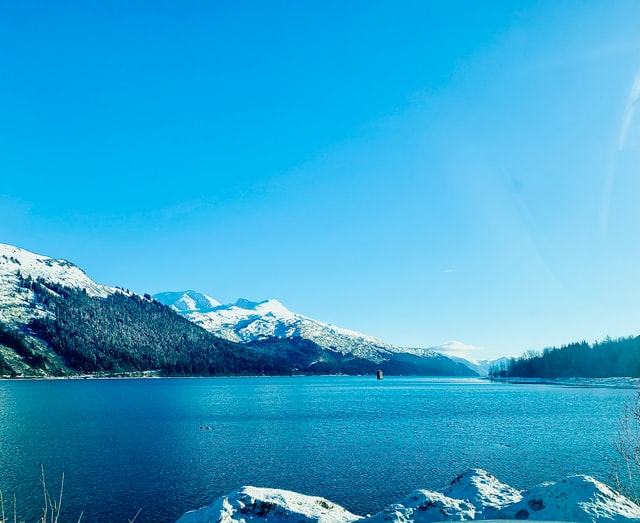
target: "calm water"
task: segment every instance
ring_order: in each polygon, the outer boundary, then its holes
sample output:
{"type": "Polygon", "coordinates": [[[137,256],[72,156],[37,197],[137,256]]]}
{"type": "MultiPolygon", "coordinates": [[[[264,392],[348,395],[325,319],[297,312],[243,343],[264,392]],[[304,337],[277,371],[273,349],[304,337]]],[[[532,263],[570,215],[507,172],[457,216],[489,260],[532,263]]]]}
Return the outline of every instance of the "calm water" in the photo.
{"type": "Polygon", "coordinates": [[[607,482],[610,467],[605,458],[613,457],[612,444],[622,406],[636,393],[632,390],[493,384],[483,381],[414,378],[302,377],[294,378],[250,378],[44,381],[0,381],[0,486],[6,500],[17,494],[19,519],[36,520],[41,508],[40,462],[44,464],[49,488],[56,496],[62,471],[65,475],[63,520],[75,522],[84,510],[83,522],[127,523],[141,507],[137,522],[173,522],[186,510],[197,508],[242,485],[282,488],[327,498],[359,514],[373,513],[418,488],[440,488],[467,468],[482,467],[506,482],[520,488],[572,474],[589,474],[607,482]]]}

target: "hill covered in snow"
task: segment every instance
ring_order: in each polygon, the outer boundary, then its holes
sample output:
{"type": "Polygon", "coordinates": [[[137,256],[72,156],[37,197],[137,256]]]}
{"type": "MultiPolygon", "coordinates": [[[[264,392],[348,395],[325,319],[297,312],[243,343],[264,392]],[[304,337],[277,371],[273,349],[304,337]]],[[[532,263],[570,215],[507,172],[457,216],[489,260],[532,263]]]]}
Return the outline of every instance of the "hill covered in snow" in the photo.
{"type": "Polygon", "coordinates": [[[325,499],[282,490],[251,487],[245,487],[220,498],[208,506],[184,514],[177,523],[350,523],[423,523],[441,521],[499,520],[565,521],[578,522],[640,522],[640,506],[590,476],[572,476],[556,482],[543,483],[526,490],[519,490],[505,484],[481,469],[473,469],[457,477],[446,487],[438,491],[419,490],[372,516],[356,515],[325,499]]]}
{"type": "Polygon", "coordinates": [[[256,347],[268,340],[278,339],[282,340],[301,339],[310,341],[322,348],[347,357],[355,357],[381,365],[390,362],[403,362],[408,365],[413,362],[429,365],[434,375],[477,375],[482,372],[482,368],[460,358],[453,359],[431,348],[409,348],[392,345],[371,336],[316,320],[291,311],[274,298],[258,302],[241,299],[231,304],[222,304],[213,298],[193,290],[179,292],[167,292],[154,295],[155,299],[170,307],[204,329],[226,340],[243,343],[251,343],[256,347]]]}

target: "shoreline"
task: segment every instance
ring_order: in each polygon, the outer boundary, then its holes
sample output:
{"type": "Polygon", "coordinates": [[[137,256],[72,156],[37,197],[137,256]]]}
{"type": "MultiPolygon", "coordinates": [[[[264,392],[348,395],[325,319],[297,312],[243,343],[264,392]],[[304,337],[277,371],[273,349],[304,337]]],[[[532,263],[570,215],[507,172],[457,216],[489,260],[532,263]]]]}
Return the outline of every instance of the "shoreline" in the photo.
{"type": "Polygon", "coordinates": [[[578,388],[605,388],[640,389],[640,378],[626,377],[586,378],[581,377],[559,378],[524,378],[520,377],[500,378],[486,378],[492,382],[519,385],[551,385],[578,388]]]}
{"type": "MultiPolygon", "coordinates": [[[[509,385],[549,385],[573,388],[591,388],[640,389],[640,378],[626,377],[586,378],[581,377],[559,378],[545,378],[505,377],[493,378],[486,376],[469,377],[453,376],[430,376],[388,375],[389,378],[457,379],[509,385]]],[[[82,374],[62,376],[1,376],[0,381],[61,380],[94,380],[161,379],[196,379],[249,378],[300,377],[371,377],[367,375],[326,374],[256,375],[178,376],[162,375],[160,371],[142,371],[129,373],[82,374]]]]}

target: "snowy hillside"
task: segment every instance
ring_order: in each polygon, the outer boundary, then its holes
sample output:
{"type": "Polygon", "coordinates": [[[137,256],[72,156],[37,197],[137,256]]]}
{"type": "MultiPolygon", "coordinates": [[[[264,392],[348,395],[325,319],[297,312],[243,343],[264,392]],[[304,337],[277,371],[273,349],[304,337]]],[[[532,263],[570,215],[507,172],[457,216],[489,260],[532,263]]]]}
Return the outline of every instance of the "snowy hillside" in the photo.
{"type": "Polygon", "coordinates": [[[34,281],[39,279],[49,283],[85,291],[87,297],[105,298],[116,293],[116,289],[95,283],[79,268],[67,261],[54,259],[5,244],[0,244],[0,333],[2,337],[0,344],[0,375],[9,374],[39,376],[65,374],[68,370],[64,361],[41,338],[31,335],[25,326],[36,320],[54,319],[55,315],[38,298],[29,284],[29,280],[34,281]]]}
{"type": "Polygon", "coordinates": [[[303,495],[291,491],[261,488],[247,486],[219,499],[211,505],[195,511],[187,512],[179,519],[179,523],[207,523],[211,522],[228,523],[244,521],[246,523],[252,522],[271,523],[289,522],[326,523],[348,523],[361,519],[357,516],[323,498],[303,495]]]}
{"type": "Polygon", "coordinates": [[[55,259],[33,253],[10,245],[0,244],[0,320],[9,324],[24,323],[30,319],[45,313],[33,300],[33,292],[21,285],[21,278],[30,278],[34,280],[41,278],[48,282],[55,283],[71,288],[84,289],[89,296],[104,297],[114,293],[116,289],[95,283],[80,269],[68,261],[55,259]]]}
{"type": "Polygon", "coordinates": [[[592,522],[631,522],[640,520],[640,507],[602,483],[588,476],[573,476],[557,482],[544,483],[527,490],[518,490],[501,482],[483,470],[473,469],[453,480],[449,486],[438,491],[419,490],[375,515],[364,517],[355,515],[325,499],[282,490],[246,487],[220,498],[209,506],[184,514],[177,523],[208,523],[212,522],[235,523],[282,523],[293,521],[300,523],[370,523],[423,523],[439,521],[500,520],[518,520],[592,522]]]}
{"type": "Polygon", "coordinates": [[[173,308],[198,325],[220,337],[232,341],[245,343],[270,338],[289,338],[298,337],[312,341],[322,347],[346,355],[351,355],[376,362],[380,362],[395,354],[406,354],[423,358],[446,358],[436,351],[429,349],[404,348],[388,344],[373,337],[306,317],[290,311],[278,301],[273,299],[257,302],[241,299],[230,305],[220,305],[215,299],[191,290],[183,292],[157,294],[153,298],[173,308]],[[189,304],[192,308],[185,308],[185,304],[189,304]]]}

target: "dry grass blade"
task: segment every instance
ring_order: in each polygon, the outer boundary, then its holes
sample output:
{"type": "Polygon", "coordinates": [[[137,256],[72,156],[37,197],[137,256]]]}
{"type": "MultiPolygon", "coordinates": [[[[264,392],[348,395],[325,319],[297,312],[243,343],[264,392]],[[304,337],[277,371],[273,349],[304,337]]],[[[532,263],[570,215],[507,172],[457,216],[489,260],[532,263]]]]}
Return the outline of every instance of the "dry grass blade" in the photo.
{"type": "Polygon", "coordinates": [[[59,520],[62,502],[64,486],[64,473],[62,473],[60,490],[58,500],[54,501],[51,497],[47,488],[44,467],[41,463],[41,480],[43,488],[43,496],[44,498],[43,515],[40,523],[58,523],[59,520]]]}
{"type": "MultiPolygon", "coordinates": [[[[41,480],[43,492],[43,500],[42,516],[37,523],[59,523],[64,490],[64,473],[62,473],[59,494],[57,500],[53,500],[49,493],[47,486],[45,474],[43,465],[41,463],[41,480]]],[[[0,491],[0,523],[8,523],[6,516],[4,498],[2,489],[0,491]]],[[[15,492],[13,495],[13,523],[18,523],[17,512],[17,498],[15,492]]],[[[77,523],[81,523],[84,512],[81,513],[77,523]]],[[[140,511],[138,513],[130,523],[133,523],[140,511]]]]}

